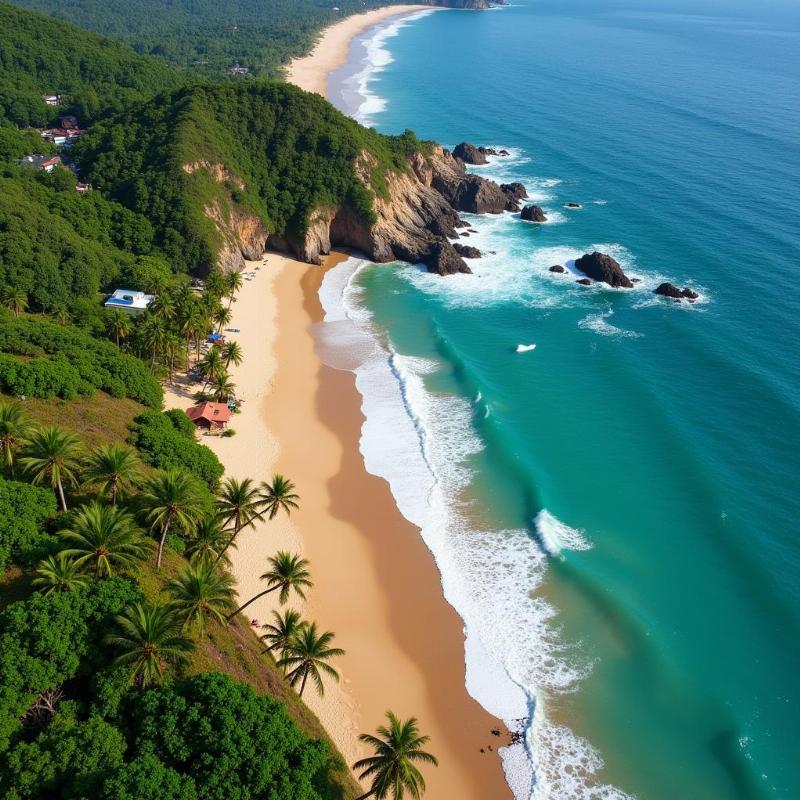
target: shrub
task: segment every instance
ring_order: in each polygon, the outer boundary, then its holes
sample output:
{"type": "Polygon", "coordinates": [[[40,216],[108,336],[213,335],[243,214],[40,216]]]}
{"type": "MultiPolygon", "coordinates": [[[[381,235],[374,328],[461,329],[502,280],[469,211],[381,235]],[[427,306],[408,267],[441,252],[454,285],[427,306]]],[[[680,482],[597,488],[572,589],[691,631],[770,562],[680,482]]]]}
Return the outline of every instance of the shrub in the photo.
{"type": "Polygon", "coordinates": [[[7,563],[33,564],[55,549],[58,540],[44,530],[44,522],[56,513],[55,495],[50,490],[0,478],[0,571],[7,563]]]}
{"type": "Polygon", "coordinates": [[[143,459],[150,465],[160,469],[177,468],[184,469],[201,480],[212,490],[216,488],[223,473],[224,468],[214,453],[207,447],[196,442],[194,438],[194,426],[183,411],[171,411],[164,413],[149,411],[138,416],[135,421],[133,439],[135,445],[142,453],[143,459]]]}

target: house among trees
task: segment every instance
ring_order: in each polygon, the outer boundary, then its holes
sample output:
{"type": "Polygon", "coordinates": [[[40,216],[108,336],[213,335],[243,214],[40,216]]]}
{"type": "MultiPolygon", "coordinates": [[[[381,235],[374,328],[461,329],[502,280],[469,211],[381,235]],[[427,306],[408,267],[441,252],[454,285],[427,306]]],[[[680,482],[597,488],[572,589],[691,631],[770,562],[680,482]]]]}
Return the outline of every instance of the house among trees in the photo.
{"type": "Polygon", "coordinates": [[[38,155],[29,155],[16,161],[16,165],[22,167],[29,167],[43,170],[49,173],[57,166],[62,164],[60,156],[38,155]]]}
{"type": "Polygon", "coordinates": [[[61,104],[61,100],[60,95],[56,94],[50,94],[48,95],[43,95],[42,98],[48,106],[57,106],[61,104]]]}
{"type": "Polygon", "coordinates": [[[65,116],[60,116],[59,123],[61,128],[67,130],[78,130],[79,126],[78,121],[76,117],[72,115],[65,116]]]}
{"type": "Polygon", "coordinates": [[[227,404],[215,402],[203,402],[187,410],[186,414],[196,427],[211,431],[222,431],[227,425],[231,416],[231,411],[227,404]]]}
{"type": "Polygon", "coordinates": [[[115,308],[132,313],[138,313],[144,311],[152,301],[154,297],[141,291],[126,289],[118,289],[104,301],[104,306],[108,308],[115,308]]]}
{"type": "Polygon", "coordinates": [[[246,67],[241,66],[237,61],[229,70],[230,75],[247,75],[250,70],[246,67]]]}

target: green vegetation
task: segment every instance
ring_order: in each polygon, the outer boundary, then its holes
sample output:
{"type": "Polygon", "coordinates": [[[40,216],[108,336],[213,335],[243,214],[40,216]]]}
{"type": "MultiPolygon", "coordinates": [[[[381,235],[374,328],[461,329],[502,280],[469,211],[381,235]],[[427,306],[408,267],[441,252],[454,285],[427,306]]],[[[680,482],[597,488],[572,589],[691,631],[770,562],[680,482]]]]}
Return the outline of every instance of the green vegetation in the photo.
{"type": "Polygon", "coordinates": [[[101,33],[124,38],[139,52],[153,54],[173,64],[216,77],[226,76],[228,68],[238,61],[256,75],[275,77],[281,64],[309,49],[318,31],[345,15],[386,5],[386,0],[337,0],[333,3],[314,0],[199,0],[164,3],[157,0],[139,0],[134,6],[121,0],[88,0],[66,4],[57,0],[15,0],[16,4],[37,10],[101,33]]]}
{"type": "Polygon", "coordinates": [[[411,132],[392,138],[365,129],[336,110],[323,99],[283,83],[254,83],[199,86],[178,91],[166,99],[135,107],[97,125],[74,146],[75,156],[91,183],[103,193],[149,219],[156,232],[156,242],[176,269],[208,271],[225,240],[220,230],[241,214],[258,216],[270,232],[294,242],[304,235],[313,208],[349,204],[363,219],[372,219],[373,194],[386,194],[385,176],[388,170],[407,170],[407,156],[423,146],[411,132]],[[367,187],[358,176],[358,168],[370,176],[367,187]],[[216,226],[208,214],[217,217],[216,226]]]}
{"type": "Polygon", "coordinates": [[[56,119],[58,113],[76,113],[86,123],[126,105],[175,88],[186,80],[185,76],[154,59],[139,56],[128,45],[83,31],[75,26],[53,20],[0,2],[0,117],[20,126],[44,126],[56,119]],[[63,99],[59,108],[49,107],[43,100],[44,94],[57,94],[63,99]]]}

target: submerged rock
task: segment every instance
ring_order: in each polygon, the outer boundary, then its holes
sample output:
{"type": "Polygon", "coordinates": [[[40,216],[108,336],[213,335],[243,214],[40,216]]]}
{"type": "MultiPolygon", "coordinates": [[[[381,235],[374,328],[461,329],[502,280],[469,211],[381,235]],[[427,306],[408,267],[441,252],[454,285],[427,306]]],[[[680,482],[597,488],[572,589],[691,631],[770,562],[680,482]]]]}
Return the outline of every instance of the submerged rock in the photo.
{"type": "Polygon", "coordinates": [[[697,299],[699,295],[695,292],[687,287],[680,289],[674,285],[668,282],[664,282],[655,289],[654,294],[680,300],[684,298],[686,299],[693,300],[697,299]]]}
{"type": "Polygon", "coordinates": [[[568,202],[564,204],[564,207],[570,209],[578,209],[582,208],[581,204],[573,202],[568,202]]]}
{"type": "Polygon", "coordinates": [[[633,283],[625,274],[618,262],[608,255],[596,251],[585,255],[575,261],[576,268],[592,279],[603,282],[613,287],[633,288],[633,283]]]}
{"type": "Polygon", "coordinates": [[[565,273],[566,271],[565,267],[561,265],[554,265],[549,268],[549,272],[556,273],[565,273]]]}
{"type": "Polygon", "coordinates": [[[526,221],[539,223],[546,222],[547,218],[542,208],[536,205],[530,205],[523,208],[521,212],[521,219],[526,221]]]}
{"type": "Polygon", "coordinates": [[[457,243],[452,245],[457,253],[464,258],[480,258],[482,255],[481,251],[477,248],[470,246],[457,243]]]}
{"type": "Polygon", "coordinates": [[[576,283],[587,286],[592,284],[591,280],[587,278],[584,278],[576,280],[576,283]]]}

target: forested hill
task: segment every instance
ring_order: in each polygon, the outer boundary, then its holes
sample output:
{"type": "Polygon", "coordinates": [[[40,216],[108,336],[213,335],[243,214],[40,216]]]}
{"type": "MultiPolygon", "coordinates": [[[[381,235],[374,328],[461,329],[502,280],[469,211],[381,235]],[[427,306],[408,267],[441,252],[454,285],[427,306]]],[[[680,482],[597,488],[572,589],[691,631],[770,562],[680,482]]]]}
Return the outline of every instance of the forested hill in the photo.
{"type": "MultiPolygon", "coordinates": [[[[196,70],[209,77],[222,77],[237,63],[246,68],[249,74],[259,77],[277,77],[282,64],[307,50],[320,30],[346,15],[392,4],[392,0],[171,0],[22,0],[14,0],[16,5],[35,10],[100,33],[125,39],[139,52],[159,56],[171,64],[196,70]]],[[[486,7],[488,0],[420,0],[425,4],[459,7],[486,7]]]]}
{"type": "Polygon", "coordinates": [[[364,220],[372,218],[373,196],[387,193],[384,177],[389,170],[405,171],[409,155],[422,147],[412,133],[389,138],[362,127],[321,98],[284,83],[254,81],[191,87],[119,114],[97,125],[74,147],[74,154],[87,178],[103,193],[149,219],[156,233],[156,242],[177,271],[207,271],[226,246],[226,235],[241,241],[244,233],[236,229],[237,219],[257,220],[265,232],[292,241],[304,236],[312,209],[348,205],[364,220]],[[368,153],[370,179],[365,183],[357,176],[357,160],[360,153],[368,153]]]}
{"type": "Polygon", "coordinates": [[[53,118],[53,109],[48,107],[42,98],[45,93],[62,95],[62,112],[68,109],[75,111],[85,122],[134,102],[149,98],[158,93],[176,88],[185,82],[185,75],[153,58],[138,55],[126,44],[82,30],[78,27],[0,3],[0,114],[17,125],[45,125],[53,118]]]}

